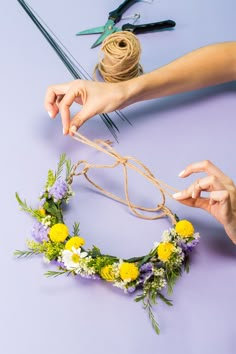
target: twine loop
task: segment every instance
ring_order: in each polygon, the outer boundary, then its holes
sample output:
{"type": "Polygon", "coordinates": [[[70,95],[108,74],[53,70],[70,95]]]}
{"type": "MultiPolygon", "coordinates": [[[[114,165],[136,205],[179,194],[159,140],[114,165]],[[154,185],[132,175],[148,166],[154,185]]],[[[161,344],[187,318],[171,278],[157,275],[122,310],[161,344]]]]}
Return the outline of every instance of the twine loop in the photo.
{"type": "Polygon", "coordinates": [[[156,178],[148,168],[139,160],[131,156],[121,156],[111,145],[109,141],[98,140],[92,141],[81,134],[75,131],[73,138],[78,141],[106,154],[115,159],[115,163],[104,165],[90,164],[85,160],[78,161],[74,166],[70,174],[68,182],[71,184],[75,176],[83,175],[89,183],[91,183],[94,187],[107,196],[128,206],[132,213],[138,217],[143,219],[152,220],[159,219],[168,216],[171,220],[173,224],[176,222],[175,214],[165,205],[166,195],[172,198],[172,193],[177,190],[156,178]],[[162,201],[154,208],[149,208],[137,205],[131,202],[129,195],[128,184],[128,168],[133,170],[142,176],[154,185],[159,190],[162,201]],[[121,164],[123,169],[124,179],[125,200],[106,190],[93,181],[88,175],[89,169],[110,168],[114,168],[121,164]],[[156,212],[156,215],[152,216],[148,216],[139,211],[150,213],[156,212]],[[79,171],[77,170],[83,168],[79,171]]]}

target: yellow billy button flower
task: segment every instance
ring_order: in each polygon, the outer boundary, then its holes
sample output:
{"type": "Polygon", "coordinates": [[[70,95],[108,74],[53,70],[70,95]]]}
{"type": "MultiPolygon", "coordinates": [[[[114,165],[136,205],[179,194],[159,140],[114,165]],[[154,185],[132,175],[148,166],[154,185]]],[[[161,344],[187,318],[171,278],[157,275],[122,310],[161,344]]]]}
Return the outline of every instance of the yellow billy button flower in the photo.
{"type": "Polygon", "coordinates": [[[183,238],[188,238],[193,236],[194,234],[194,228],[192,224],[192,223],[187,220],[181,220],[177,222],[175,226],[175,230],[178,235],[183,238]]]}
{"type": "Polygon", "coordinates": [[[49,236],[51,240],[51,241],[56,242],[64,242],[67,237],[68,237],[69,233],[68,227],[64,224],[63,223],[59,223],[52,226],[49,232],[49,236]]]}
{"type": "Polygon", "coordinates": [[[168,242],[164,243],[160,243],[157,249],[158,256],[160,260],[164,262],[168,261],[172,254],[175,249],[175,247],[172,243],[168,242]]]}
{"type": "Polygon", "coordinates": [[[102,267],[100,271],[100,274],[103,279],[107,281],[114,281],[116,278],[112,265],[107,265],[103,267],[102,267]]]}
{"type": "Polygon", "coordinates": [[[137,279],[139,275],[139,271],[137,266],[135,264],[127,262],[124,262],[120,264],[119,273],[120,271],[120,278],[125,281],[125,280],[129,280],[132,281],[137,279]]]}
{"type": "Polygon", "coordinates": [[[72,237],[66,242],[65,247],[66,250],[72,250],[73,246],[76,250],[77,249],[84,245],[85,244],[85,240],[81,237],[77,236],[73,236],[75,237],[72,237]]]}
{"type": "Polygon", "coordinates": [[[40,208],[42,209],[39,209],[39,212],[41,216],[45,216],[46,214],[46,212],[44,208],[40,208]]]}

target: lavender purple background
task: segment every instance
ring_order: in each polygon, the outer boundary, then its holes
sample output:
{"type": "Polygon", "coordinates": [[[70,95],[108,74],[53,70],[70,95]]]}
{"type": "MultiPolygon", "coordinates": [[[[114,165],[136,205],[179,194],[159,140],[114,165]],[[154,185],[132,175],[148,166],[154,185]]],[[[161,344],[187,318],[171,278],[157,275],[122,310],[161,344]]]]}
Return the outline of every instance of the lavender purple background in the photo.
{"type": "MultiPolygon", "coordinates": [[[[120,291],[105,283],[67,277],[48,279],[42,275],[47,269],[40,257],[24,260],[15,260],[12,255],[15,248],[24,249],[25,239],[30,237],[30,231],[33,223],[30,217],[19,211],[14,195],[16,190],[34,206],[45,181],[47,170],[56,166],[60,154],[65,151],[72,160],[102,161],[103,157],[91,149],[63,136],[60,120],[51,121],[44,110],[43,101],[46,88],[49,84],[70,81],[71,77],[48,44],[15,0],[1,2],[1,77],[0,93],[1,101],[1,237],[0,253],[1,275],[0,306],[0,351],[7,354],[82,353],[144,354],[148,353],[235,354],[236,313],[235,309],[236,287],[236,248],[227,238],[222,228],[211,216],[200,210],[193,210],[168,199],[168,204],[180,217],[189,218],[203,237],[193,256],[190,274],[182,277],[175,287],[173,296],[174,306],[169,308],[161,303],[154,309],[161,328],[161,336],[156,336],[142,307],[120,291]]],[[[236,181],[235,158],[236,105],[235,92],[235,82],[213,88],[138,104],[123,110],[134,126],[117,121],[120,128],[119,143],[114,146],[122,154],[133,155],[145,163],[154,173],[156,177],[177,188],[187,186],[193,178],[183,181],[176,176],[187,164],[204,159],[210,159],[236,181]]],[[[236,31],[235,24],[236,2],[232,0],[219,1],[205,0],[154,0],[153,4],[137,3],[126,13],[142,12],[140,23],[157,21],[169,18],[176,20],[176,30],[152,34],[139,35],[142,47],[142,62],[146,73],[198,47],[216,42],[235,40],[236,31]]],[[[168,221],[144,221],[133,217],[125,207],[99,195],[80,179],[74,186],[77,193],[66,216],[66,220],[70,226],[76,220],[81,221],[81,235],[86,239],[88,248],[94,243],[105,252],[126,257],[147,253],[154,241],[158,241],[163,230],[169,226],[168,221]]],[[[53,30],[86,70],[91,74],[98,59],[98,48],[91,50],[90,46],[97,36],[74,37],[77,31],[104,23],[108,12],[118,6],[120,1],[69,0],[65,1],[43,1],[29,0],[30,4],[53,30]]],[[[131,194],[136,202],[152,206],[158,203],[158,194],[138,176],[131,175],[131,194]]],[[[91,138],[112,138],[98,116],[90,121],[81,129],[82,133],[91,138]]],[[[98,180],[106,187],[122,193],[121,179],[111,179],[116,175],[99,172],[98,180]]]]}

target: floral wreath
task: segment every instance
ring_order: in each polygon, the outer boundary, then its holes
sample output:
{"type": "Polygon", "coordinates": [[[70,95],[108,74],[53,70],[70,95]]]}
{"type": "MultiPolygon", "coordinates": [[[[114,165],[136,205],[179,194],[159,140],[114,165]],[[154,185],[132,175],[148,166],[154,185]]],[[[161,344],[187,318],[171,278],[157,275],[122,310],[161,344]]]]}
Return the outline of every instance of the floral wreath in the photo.
{"type": "MultiPolygon", "coordinates": [[[[170,216],[173,224],[170,229],[164,231],[160,242],[155,242],[149,253],[143,256],[126,259],[122,259],[116,256],[102,254],[99,248],[94,245],[91,250],[84,247],[85,241],[80,235],[79,224],[75,222],[71,232],[64,221],[63,206],[74,195],[72,188],[73,177],[82,174],[94,185],[101,190],[102,189],[88,178],[87,171],[93,166],[84,161],[80,161],[73,166],[63,153],[60,158],[56,172],[49,170],[45,187],[39,198],[39,204],[36,210],[32,208],[16,194],[18,202],[22,210],[32,215],[36,220],[32,230],[33,239],[27,241],[28,249],[24,251],[16,250],[14,254],[18,257],[25,257],[42,254],[45,262],[57,265],[57,271],[48,271],[44,274],[48,277],[56,277],[63,274],[86,277],[92,279],[101,279],[121,289],[127,294],[139,291],[134,301],[142,301],[144,307],[147,311],[153,327],[158,335],[160,331],[158,323],[155,319],[152,308],[158,298],[162,300],[168,305],[172,305],[171,301],[164,296],[163,291],[167,287],[167,293],[171,294],[176,281],[181,275],[183,270],[189,271],[189,254],[199,242],[199,233],[195,233],[192,223],[187,220],[181,220],[165,206],[159,204],[158,209],[164,211],[166,216],[170,216]],[[84,171],[76,172],[81,163],[85,164],[84,171]],[[65,176],[61,177],[64,171],[65,176]]],[[[104,152],[115,153],[107,142],[92,142],[77,133],[75,139],[93,146],[104,152]]],[[[135,206],[129,200],[127,203],[132,211],[136,209],[146,210],[146,208],[135,206]]],[[[130,158],[123,158],[117,154],[125,167],[130,158]]],[[[162,213],[154,218],[163,217],[162,213]]],[[[143,164],[135,160],[148,170],[143,164]]],[[[158,181],[159,189],[161,183],[158,181]]],[[[96,165],[95,167],[105,167],[96,165]]]]}

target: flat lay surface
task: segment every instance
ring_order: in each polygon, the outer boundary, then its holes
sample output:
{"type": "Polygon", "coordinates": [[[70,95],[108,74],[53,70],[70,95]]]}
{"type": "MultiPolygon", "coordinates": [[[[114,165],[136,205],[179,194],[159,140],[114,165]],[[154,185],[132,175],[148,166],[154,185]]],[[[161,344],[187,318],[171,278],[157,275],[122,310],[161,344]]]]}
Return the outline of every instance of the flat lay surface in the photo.
{"type": "MultiPolygon", "coordinates": [[[[52,121],[43,107],[46,86],[73,80],[71,75],[16,0],[2,3],[0,27],[1,31],[1,108],[2,134],[0,142],[2,162],[1,176],[2,196],[2,225],[0,255],[1,271],[0,314],[1,352],[8,354],[82,353],[144,354],[148,353],[235,354],[235,310],[236,284],[235,279],[236,249],[219,223],[203,210],[189,208],[167,197],[166,205],[182,219],[189,219],[201,235],[201,241],[192,254],[189,274],[184,273],[178,281],[170,298],[175,306],[169,307],[160,302],[153,308],[162,333],[157,337],[150,324],[148,317],[141,304],[134,302],[134,295],[128,295],[104,282],[64,276],[49,279],[42,275],[54,266],[44,264],[41,256],[18,260],[13,257],[14,249],[25,249],[25,240],[30,237],[33,220],[19,210],[15,196],[16,191],[33,207],[37,207],[38,197],[43,188],[48,169],[56,169],[60,154],[65,153],[72,161],[85,160],[91,163],[104,163],[108,160],[100,153],[68,136],[63,136],[60,117],[52,121]]],[[[134,156],[148,166],[156,177],[176,189],[183,189],[196,179],[196,175],[183,180],[177,176],[189,163],[209,159],[236,182],[235,159],[236,101],[235,96],[236,82],[169,97],[138,103],[122,110],[132,125],[122,121],[116,114],[109,114],[119,128],[118,141],[112,146],[122,155],[134,156]]],[[[231,0],[213,2],[209,0],[173,1],[155,0],[151,3],[137,2],[125,12],[125,17],[138,12],[142,15],[136,24],[156,22],[171,19],[177,23],[174,29],[150,33],[137,34],[142,47],[141,62],[145,73],[153,70],[197,48],[213,43],[235,40],[235,2],[231,0]]],[[[86,240],[86,247],[98,246],[105,253],[125,258],[146,254],[161,238],[162,232],[171,226],[167,219],[152,221],[139,219],[131,214],[127,207],[100,194],[82,178],[78,177],[73,186],[76,194],[65,213],[67,225],[79,220],[81,234],[86,240]]],[[[76,36],[76,32],[105,24],[109,13],[122,3],[116,0],[94,2],[77,0],[39,2],[35,0],[27,1],[87,72],[91,75],[99,59],[99,47],[90,48],[99,35],[76,36]]],[[[135,203],[154,208],[160,201],[158,190],[132,171],[129,176],[130,199],[135,203]]],[[[122,169],[116,171],[92,171],[92,177],[106,189],[124,197],[122,169]]],[[[98,116],[83,125],[80,132],[90,139],[114,139],[98,116]]],[[[71,112],[76,112],[79,106],[74,105],[71,112]]],[[[131,20],[124,20],[119,26],[131,20]]]]}

